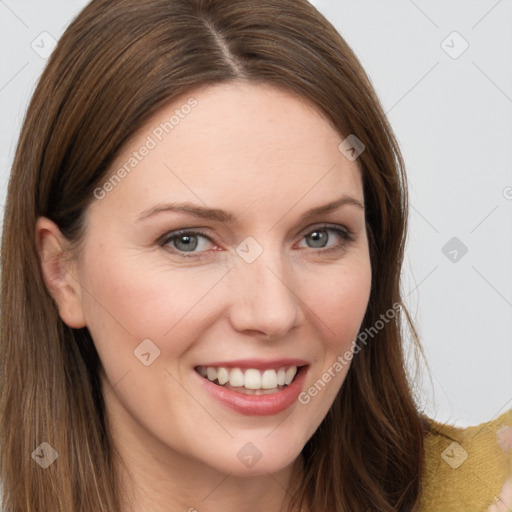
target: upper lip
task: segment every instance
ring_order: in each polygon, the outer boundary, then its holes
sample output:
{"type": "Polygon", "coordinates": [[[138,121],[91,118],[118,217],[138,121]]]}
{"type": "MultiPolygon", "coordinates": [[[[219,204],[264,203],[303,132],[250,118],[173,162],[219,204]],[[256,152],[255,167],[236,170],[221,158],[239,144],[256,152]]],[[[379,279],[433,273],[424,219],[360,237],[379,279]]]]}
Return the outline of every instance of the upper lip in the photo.
{"type": "Polygon", "coordinates": [[[294,358],[282,358],[280,359],[267,360],[261,359],[244,359],[225,361],[217,361],[205,363],[196,366],[196,368],[201,366],[206,367],[217,367],[234,368],[247,369],[251,368],[263,370],[272,369],[277,369],[285,367],[298,366],[296,367],[304,366],[309,364],[307,360],[294,358]]]}

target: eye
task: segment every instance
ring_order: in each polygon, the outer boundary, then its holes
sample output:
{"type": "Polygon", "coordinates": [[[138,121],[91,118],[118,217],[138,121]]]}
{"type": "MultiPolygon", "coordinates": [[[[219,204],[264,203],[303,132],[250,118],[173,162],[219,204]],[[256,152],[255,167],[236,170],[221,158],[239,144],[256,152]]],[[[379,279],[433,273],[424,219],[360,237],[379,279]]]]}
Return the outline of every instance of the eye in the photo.
{"type": "Polygon", "coordinates": [[[322,225],[310,230],[303,235],[303,237],[310,248],[317,249],[334,250],[343,248],[353,241],[353,235],[348,229],[337,226],[322,225]],[[333,246],[328,247],[327,245],[333,238],[342,240],[333,246]]]}
{"type": "MultiPolygon", "coordinates": [[[[215,246],[212,240],[212,236],[201,231],[195,230],[182,230],[166,234],[157,244],[167,249],[171,252],[184,257],[201,257],[207,252],[209,244],[215,246]]],[[[302,239],[305,239],[308,247],[312,249],[322,249],[317,252],[324,252],[343,249],[353,241],[353,235],[348,229],[337,226],[322,225],[303,233],[302,239]],[[337,241],[338,238],[338,243],[327,245],[332,240],[337,241]]]]}
{"type": "MultiPolygon", "coordinates": [[[[172,233],[168,236],[164,237],[160,243],[161,246],[165,247],[170,245],[169,249],[173,252],[184,253],[193,253],[204,252],[207,248],[208,243],[213,243],[209,236],[199,231],[186,231],[181,231],[172,233]]],[[[183,254],[184,256],[188,255],[183,254]]]]}

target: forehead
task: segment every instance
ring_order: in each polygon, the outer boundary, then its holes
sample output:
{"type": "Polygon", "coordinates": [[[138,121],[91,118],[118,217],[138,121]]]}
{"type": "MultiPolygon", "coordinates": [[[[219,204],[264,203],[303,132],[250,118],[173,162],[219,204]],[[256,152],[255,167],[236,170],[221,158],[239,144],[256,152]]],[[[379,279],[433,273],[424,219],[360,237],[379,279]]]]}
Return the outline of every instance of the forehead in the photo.
{"type": "Polygon", "coordinates": [[[349,160],[337,149],[342,139],[327,119],[311,104],[289,92],[263,84],[227,83],[199,89],[179,97],[159,110],[130,140],[120,152],[111,168],[111,176],[119,178],[114,180],[102,204],[123,209],[129,204],[140,206],[139,211],[151,207],[151,203],[180,199],[186,201],[192,200],[215,204],[229,204],[236,208],[245,208],[251,203],[267,210],[277,210],[280,204],[290,205],[308,196],[303,202],[304,208],[320,201],[326,202],[343,194],[350,194],[362,200],[362,185],[358,162],[349,160]]]}

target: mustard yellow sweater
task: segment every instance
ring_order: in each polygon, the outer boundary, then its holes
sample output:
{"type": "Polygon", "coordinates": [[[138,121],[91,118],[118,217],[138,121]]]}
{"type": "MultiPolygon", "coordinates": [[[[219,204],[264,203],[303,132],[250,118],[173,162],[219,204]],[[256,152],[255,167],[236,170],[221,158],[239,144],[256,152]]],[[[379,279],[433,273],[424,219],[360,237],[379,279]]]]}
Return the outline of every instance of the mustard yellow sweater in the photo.
{"type": "Polygon", "coordinates": [[[421,500],[420,512],[512,512],[512,408],[493,420],[476,426],[463,428],[431,421],[431,430],[427,435],[425,440],[426,464],[423,483],[424,487],[421,500]]]}

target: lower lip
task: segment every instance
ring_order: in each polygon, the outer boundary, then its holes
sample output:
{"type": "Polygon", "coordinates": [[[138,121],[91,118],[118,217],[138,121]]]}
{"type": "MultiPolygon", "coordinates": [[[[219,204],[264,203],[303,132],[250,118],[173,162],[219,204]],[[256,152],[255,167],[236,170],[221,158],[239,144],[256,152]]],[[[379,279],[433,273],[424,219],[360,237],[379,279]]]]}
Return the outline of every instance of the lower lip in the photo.
{"type": "Polygon", "coordinates": [[[260,416],[277,414],[287,409],[297,401],[298,397],[302,390],[308,368],[309,367],[305,366],[299,369],[295,378],[292,383],[284,388],[280,391],[266,395],[247,395],[230,390],[217,385],[200,375],[196,372],[207,392],[215,399],[222,404],[241,414],[252,416],[258,415],[260,416]]]}

